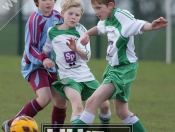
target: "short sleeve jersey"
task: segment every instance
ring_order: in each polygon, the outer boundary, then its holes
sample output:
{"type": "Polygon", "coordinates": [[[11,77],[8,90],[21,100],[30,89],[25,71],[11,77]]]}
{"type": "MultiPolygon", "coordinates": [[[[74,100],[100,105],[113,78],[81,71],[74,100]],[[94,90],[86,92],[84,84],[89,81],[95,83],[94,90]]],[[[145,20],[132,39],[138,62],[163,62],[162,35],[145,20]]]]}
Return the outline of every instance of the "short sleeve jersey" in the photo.
{"type": "Polygon", "coordinates": [[[60,77],[60,79],[69,78],[70,78],[76,81],[77,82],[84,82],[91,81],[95,79],[89,68],[87,64],[87,60],[82,59],[78,54],[70,49],[67,45],[68,40],[66,39],[73,38],[76,42],[77,48],[84,50],[88,57],[88,59],[90,58],[91,54],[90,47],[90,43],[89,43],[85,46],[82,45],[79,40],[80,37],[86,30],[84,26],[78,23],[75,27],[68,30],[58,30],[57,26],[54,26],[48,30],[48,36],[45,44],[44,45],[43,50],[49,53],[50,52],[54,51],[55,57],[55,61],[58,68],[58,72],[60,77]]]}
{"type": "Polygon", "coordinates": [[[136,62],[138,58],[136,56],[134,50],[135,50],[134,39],[134,35],[140,34],[142,33],[141,28],[146,22],[147,21],[138,20],[134,18],[134,17],[129,11],[120,9],[118,8],[114,8],[111,19],[106,19],[103,21],[99,21],[97,25],[98,33],[107,35],[108,40],[108,44],[107,51],[106,59],[111,66],[123,65],[136,62]]]}

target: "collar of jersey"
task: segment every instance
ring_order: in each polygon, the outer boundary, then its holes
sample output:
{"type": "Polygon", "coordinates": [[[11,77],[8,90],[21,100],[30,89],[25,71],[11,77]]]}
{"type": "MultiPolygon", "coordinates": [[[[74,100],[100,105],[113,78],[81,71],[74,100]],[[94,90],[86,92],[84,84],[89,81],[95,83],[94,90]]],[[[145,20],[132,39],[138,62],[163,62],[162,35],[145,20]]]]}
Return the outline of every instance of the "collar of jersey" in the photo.
{"type": "Polygon", "coordinates": [[[115,7],[112,12],[111,19],[107,18],[106,21],[113,21],[115,19],[114,15],[117,9],[115,7]]]}

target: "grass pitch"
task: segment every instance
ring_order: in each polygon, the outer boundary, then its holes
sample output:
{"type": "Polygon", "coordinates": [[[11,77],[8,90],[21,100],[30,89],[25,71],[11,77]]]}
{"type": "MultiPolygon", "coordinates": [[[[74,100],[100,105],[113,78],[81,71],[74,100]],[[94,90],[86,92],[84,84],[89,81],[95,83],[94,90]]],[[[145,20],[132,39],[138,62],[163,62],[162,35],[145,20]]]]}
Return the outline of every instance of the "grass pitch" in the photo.
{"type": "MultiPolygon", "coordinates": [[[[168,65],[163,62],[157,62],[139,62],[139,67],[137,77],[132,86],[129,105],[130,109],[133,113],[137,114],[140,119],[148,132],[174,132],[175,112],[175,95],[174,97],[175,91],[175,63],[168,65]]],[[[22,107],[32,99],[37,97],[36,96],[28,82],[24,80],[21,74],[21,57],[7,56],[0,56],[0,63],[1,61],[0,68],[0,124],[5,120],[9,119],[16,115],[22,107]]],[[[102,74],[104,69],[107,63],[105,60],[98,60],[92,59],[88,64],[95,76],[101,83],[102,74]]],[[[50,123],[52,106],[53,102],[51,102],[44,110],[38,113],[36,117],[33,118],[38,122],[39,127],[41,123],[50,123]]],[[[111,103],[111,108],[112,114],[111,123],[122,123],[114,114],[112,101],[111,103]]],[[[69,123],[70,119],[71,111],[71,107],[68,101],[67,111],[67,115],[65,123],[69,123]]],[[[96,115],[95,123],[99,122],[98,118],[96,115]]]]}

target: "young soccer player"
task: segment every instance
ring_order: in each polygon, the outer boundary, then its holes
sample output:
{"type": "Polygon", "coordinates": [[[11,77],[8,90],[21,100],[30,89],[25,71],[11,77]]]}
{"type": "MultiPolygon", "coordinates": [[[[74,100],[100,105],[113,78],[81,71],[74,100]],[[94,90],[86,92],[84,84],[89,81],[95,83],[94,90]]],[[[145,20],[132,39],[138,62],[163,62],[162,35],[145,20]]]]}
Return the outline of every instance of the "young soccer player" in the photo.
{"type": "Polygon", "coordinates": [[[159,29],[167,25],[167,21],[162,17],[155,20],[151,23],[141,20],[135,19],[133,15],[129,12],[115,7],[115,0],[91,0],[91,4],[97,16],[100,20],[96,26],[89,30],[82,36],[81,43],[85,45],[89,42],[89,35],[96,35],[103,34],[107,35],[108,39],[108,43],[106,59],[107,59],[108,63],[103,75],[103,81],[99,88],[93,93],[91,97],[87,100],[86,104],[85,109],[80,118],[75,124],[92,124],[95,117],[95,113],[98,106],[104,101],[109,99],[113,99],[114,108],[117,115],[122,121],[125,124],[133,124],[133,128],[134,132],[146,132],[141,122],[136,115],[131,112],[128,107],[128,104],[131,87],[132,82],[134,81],[136,76],[138,65],[134,50],[134,35],[140,34],[146,31],[155,30],[159,29]]]}
{"type": "Polygon", "coordinates": [[[53,124],[64,124],[64,122],[66,115],[66,100],[57,94],[53,88],[52,89],[51,84],[55,81],[57,81],[57,75],[55,67],[54,69],[54,63],[52,63],[53,65],[49,66],[45,66],[45,64],[52,62],[53,57],[51,53],[47,55],[43,53],[42,52],[42,47],[46,40],[47,32],[48,28],[54,25],[55,24],[59,24],[63,22],[63,20],[59,12],[53,10],[54,4],[57,0],[34,0],[35,3],[39,10],[31,14],[26,25],[25,34],[25,48],[22,60],[22,74],[25,79],[29,82],[33,89],[36,93],[38,97],[37,98],[30,101],[23,107],[15,117],[10,120],[6,121],[2,124],[2,128],[4,132],[10,132],[9,128],[13,120],[19,116],[23,115],[27,115],[28,116],[33,117],[40,111],[48,105],[53,97],[54,103],[53,109],[52,113],[51,118],[53,124]]]}
{"type": "MultiPolygon", "coordinates": [[[[65,98],[69,100],[72,106],[72,113],[70,121],[73,125],[80,116],[83,110],[82,99],[83,101],[87,100],[100,84],[99,83],[91,72],[87,64],[90,58],[91,54],[90,47],[90,42],[85,47],[80,43],[79,39],[86,31],[85,27],[81,24],[79,22],[83,13],[83,5],[82,0],[61,0],[61,6],[62,10],[61,13],[64,20],[63,24],[56,25],[48,29],[48,36],[46,42],[43,47],[43,50],[46,54],[54,51],[55,57],[55,61],[57,66],[60,79],[59,81],[52,83],[57,92],[65,98]]],[[[109,102],[104,100],[99,106],[100,110],[99,111],[99,117],[102,124],[109,124],[111,113],[109,107],[109,102]]],[[[48,65],[52,65],[50,62],[48,65]]]]}

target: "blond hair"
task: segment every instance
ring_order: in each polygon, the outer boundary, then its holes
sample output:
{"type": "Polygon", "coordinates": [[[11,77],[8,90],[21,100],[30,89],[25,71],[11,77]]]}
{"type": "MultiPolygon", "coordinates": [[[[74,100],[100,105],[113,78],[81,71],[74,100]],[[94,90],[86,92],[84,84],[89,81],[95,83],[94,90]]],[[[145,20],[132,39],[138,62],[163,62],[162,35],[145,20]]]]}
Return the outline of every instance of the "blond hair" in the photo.
{"type": "Polygon", "coordinates": [[[81,7],[82,15],[84,11],[83,7],[83,3],[82,0],[62,0],[60,6],[61,4],[61,8],[63,12],[64,12],[70,8],[73,7],[81,7]]]}

